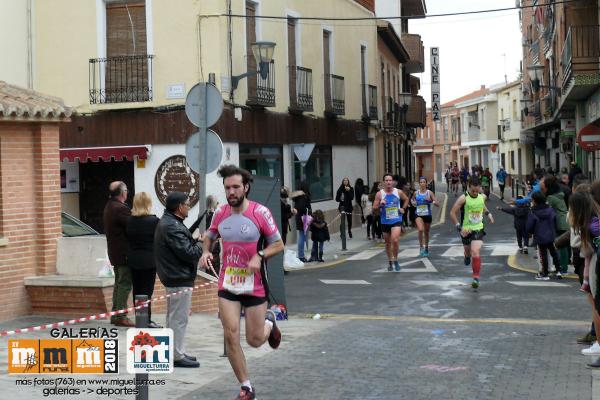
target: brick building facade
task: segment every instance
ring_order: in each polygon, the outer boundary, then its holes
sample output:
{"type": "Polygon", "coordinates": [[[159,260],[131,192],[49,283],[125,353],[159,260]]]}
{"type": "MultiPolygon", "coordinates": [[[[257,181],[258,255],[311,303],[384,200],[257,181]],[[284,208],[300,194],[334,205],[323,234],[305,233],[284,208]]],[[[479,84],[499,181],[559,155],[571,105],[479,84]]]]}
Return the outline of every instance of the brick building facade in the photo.
{"type": "Polygon", "coordinates": [[[59,123],[68,121],[71,111],[57,98],[47,96],[0,81],[0,293],[4,304],[0,311],[0,320],[27,314],[31,312],[31,306],[24,284],[24,277],[53,274],[56,270],[57,241],[61,235],[61,219],[59,160],[59,123]]]}

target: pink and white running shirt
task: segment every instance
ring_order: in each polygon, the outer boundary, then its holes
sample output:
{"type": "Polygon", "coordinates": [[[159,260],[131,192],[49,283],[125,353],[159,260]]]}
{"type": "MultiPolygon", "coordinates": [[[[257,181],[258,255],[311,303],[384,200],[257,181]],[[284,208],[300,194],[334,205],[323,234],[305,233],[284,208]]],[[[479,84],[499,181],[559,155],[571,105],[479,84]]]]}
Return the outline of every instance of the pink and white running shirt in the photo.
{"type": "Polygon", "coordinates": [[[220,236],[223,240],[221,270],[218,289],[227,291],[237,295],[250,295],[258,297],[266,297],[266,294],[260,271],[253,272],[247,268],[249,260],[258,252],[257,244],[262,234],[265,238],[268,245],[281,239],[277,226],[269,209],[258,203],[250,201],[246,211],[240,214],[232,213],[232,207],[227,204],[222,206],[215,212],[207,235],[214,241],[220,236]]]}

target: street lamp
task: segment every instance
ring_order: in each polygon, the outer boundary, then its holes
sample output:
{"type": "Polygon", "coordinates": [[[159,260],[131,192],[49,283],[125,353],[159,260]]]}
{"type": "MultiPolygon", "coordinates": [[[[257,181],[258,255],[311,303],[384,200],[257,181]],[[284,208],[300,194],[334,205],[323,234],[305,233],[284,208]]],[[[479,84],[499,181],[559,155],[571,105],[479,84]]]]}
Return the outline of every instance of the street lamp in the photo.
{"type": "Polygon", "coordinates": [[[267,41],[260,41],[251,44],[252,52],[258,66],[257,71],[250,71],[240,75],[231,77],[233,90],[237,89],[240,80],[252,75],[260,74],[262,79],[267,79],[269,72],[269,65],[273,58],[274,50],[276,43],[267,41]]]}
{"type": "Polygon", "coordinates": [[[543,76],[544,66],[540,64],[533,64],[535,65],[528,66],[527,69],[528,74],[531,81],[533,91],[537,93],[540,88],[545,88],[556,91],[560,94],[561,90],[559,87],[542,85],[541,86],[540,82],[543,76]]]}
{"type": "Polygon", "coordinates": [[[408,109],[412,102],[413,97],[412,93],[404,92],[403,93],[399,93],[398,98],[400,108],[402,129],[402,133],[405,134],[406,124],[406,117],[408,109]]]}

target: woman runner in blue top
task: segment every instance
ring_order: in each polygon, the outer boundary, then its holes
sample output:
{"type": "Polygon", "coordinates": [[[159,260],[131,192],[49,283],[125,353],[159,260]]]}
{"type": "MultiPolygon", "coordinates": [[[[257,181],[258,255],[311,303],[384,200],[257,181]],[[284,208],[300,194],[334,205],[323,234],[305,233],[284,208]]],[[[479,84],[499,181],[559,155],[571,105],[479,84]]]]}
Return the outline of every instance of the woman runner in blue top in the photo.
{"type": "Polygon", "coordinates": [[[420,254],[421,257],[428,257],[429,255],[428,249],[429,239],[429,234],[432,218],[431,203],[439,207],[439,204],[436,200],[434,193],[427,189],[427,179],[424,177],[419,177],[419,189],[413,194],[412,203],[416,208],[416,224],[419,232],[420,254]]]}
{"type": "Polygon", "coordinates": [[[392,174],[385,174],[383,178],[384,184],[384,188],[377,193],[373,205],[373,209],[380,209],[381,229],[383,233],[386,245],[386,251],[388,258],[388,271],[400,271],[400,266],[397,260],[399,239],[401,232],[402,217],[406,210],[409,202],[409,199],[404,192],[394,187],[392,174]]]}

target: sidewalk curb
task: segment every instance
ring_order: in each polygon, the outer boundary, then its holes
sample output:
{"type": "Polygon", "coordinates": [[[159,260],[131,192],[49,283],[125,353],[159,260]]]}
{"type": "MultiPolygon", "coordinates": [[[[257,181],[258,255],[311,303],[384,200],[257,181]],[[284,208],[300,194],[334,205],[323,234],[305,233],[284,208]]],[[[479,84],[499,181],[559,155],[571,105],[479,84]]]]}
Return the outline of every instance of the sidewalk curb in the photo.
{"type": "MultiPolygon", "coordinates": [[[[322,269],[331,267],[336,266],[347,261],[348,258],[352,257],[355,253],[345,256],[333,261],[328,262],[315,265],[308,266],[301,268],[284,268],[284,273],[291,273],[310,270],[322,269]]],[[[431,225],[431,228],[445,223],[445,216],[447,205],[448,200],[448,196],[445,192],[443,194],[445,198],[441,210],[439,221],[431,225]]],[[[382,244],[366,243],[364,247],[359,247],[359,252],[366,250],[372,249],[376,249],[385,248],[385,246],[380,246],[382,244]]],[[[401,235],[401,238],[418,233],[418,230],[415,229],[410,232],[405,233],[401,235]]]]}
{"type": "MultiPolygon", "coordinates": [[[[511,256],[508,256],[507,260],[507,264],[510,268],[523,272],[525,272],[533,274],[537,274],[539,272],[536,270],[534,270],[523,266],[518,263],[516,254],[511,256]]],[[[571,279],[578,280],[579,278],[577,275],[573,274],[566,274],[568,275],[563,275],[563,279],[571,279]]]]}

